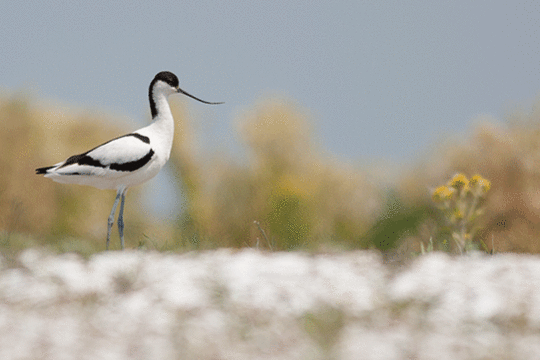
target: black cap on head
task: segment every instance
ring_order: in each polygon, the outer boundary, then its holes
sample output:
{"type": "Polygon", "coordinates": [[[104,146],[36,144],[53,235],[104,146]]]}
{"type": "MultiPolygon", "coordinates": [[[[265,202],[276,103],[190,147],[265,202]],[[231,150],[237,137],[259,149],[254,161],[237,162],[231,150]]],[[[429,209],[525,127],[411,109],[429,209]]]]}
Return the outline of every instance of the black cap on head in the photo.
{"type": "Polygon", "coordinates": [[[153,84],[158,81],[162,81],[166,83],[175,88],[179,87],[179,81],[176,75],[168,71],[163,71],[157,74],[152,82],[153,84]]]}

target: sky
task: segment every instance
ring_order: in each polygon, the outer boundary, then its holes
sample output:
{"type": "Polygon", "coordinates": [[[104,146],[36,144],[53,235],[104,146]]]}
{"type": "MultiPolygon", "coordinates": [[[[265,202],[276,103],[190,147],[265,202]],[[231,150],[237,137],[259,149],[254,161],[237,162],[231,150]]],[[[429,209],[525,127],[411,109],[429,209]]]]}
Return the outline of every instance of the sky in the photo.
{"type": "Polygon", "coordinates": [[[0,88],[3,92],[20,91],[76,109],[97,109],[127,118],[133,126],[128,132],[146,124],[149,118],[147,91],[150,81],[157,72],[168,69],[178,75],[183,89],[207,101],[225,101],[224,105],[211,107],[195,102],[188,104],[201,123],[197,126],[205,149],[223,148],[238,152],[235,118],[262,98],[278,95],[292,100],[311,113],[322,149],[338,158],[360,162],[383,159],[396,163],[410,163],[444,135],[465,132],[478,115],[487,114],[501,119],[510,105],[531,102],[540,92],[540,3],[532,1],[237,1],[56,1],[5,1],[0,4],[0,88]]]}

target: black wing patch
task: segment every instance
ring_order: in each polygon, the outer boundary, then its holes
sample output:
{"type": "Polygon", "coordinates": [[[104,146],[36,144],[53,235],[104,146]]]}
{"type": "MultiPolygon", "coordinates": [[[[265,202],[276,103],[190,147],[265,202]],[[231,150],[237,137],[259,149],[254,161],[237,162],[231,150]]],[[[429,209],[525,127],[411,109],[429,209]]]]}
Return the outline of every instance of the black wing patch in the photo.
{"type": "Polygon", "coordinates": [[[98,160],[94,159],[87,155],[88,152],[93,151],[91,150],[86,153],[69,157],[61,167],[65,167],[69,165],[75,164],[82,165],[87,165],[97,167],[107,167],[98,160]]]}
{"type": "Polygon", "coordinates": [[[120,164],[116,163],[114,163],[110,165],[110,169],[120,171],[127,171],[132,172],[142,167],[148,163],[153,156],[154,152],[151,148],[150,151],[142,158],[138,160],[133,161],[120,164]]]}

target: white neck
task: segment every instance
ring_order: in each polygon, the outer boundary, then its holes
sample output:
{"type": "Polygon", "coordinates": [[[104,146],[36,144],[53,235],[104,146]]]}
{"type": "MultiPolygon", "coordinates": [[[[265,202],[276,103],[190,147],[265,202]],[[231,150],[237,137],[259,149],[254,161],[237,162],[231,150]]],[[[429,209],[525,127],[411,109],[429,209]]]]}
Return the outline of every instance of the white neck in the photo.
{"type": "Polygon", "coordinates": [[[160,91],[157,91],[152,94],[157,113],[152,122],[145,130],[147,129],[153,133],[152,146],[156,152],[167,161],[169,157],[172,146],[174,134],[174,120],[168,101],[168,94],[160,91]]]}

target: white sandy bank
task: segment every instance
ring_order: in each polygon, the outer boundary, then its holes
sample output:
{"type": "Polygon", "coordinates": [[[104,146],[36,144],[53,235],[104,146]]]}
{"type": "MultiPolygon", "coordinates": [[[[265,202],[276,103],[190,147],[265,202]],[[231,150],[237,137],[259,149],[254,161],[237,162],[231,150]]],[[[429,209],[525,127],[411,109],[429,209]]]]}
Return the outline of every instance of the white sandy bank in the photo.
{"type": "Polygon", "coordinates": [[[177,255],[131,251],[99,254],[86,261],[75,255],[52,256],[36,250],[27,250],[14,262],[0,261],[0,359],[439,359],[540,359],[540,257],[511,255],[449,257],[443,254],[432,254],[418,258],[412,265],[397,272],[392,271],[383,265],[379,256],[370,252],[352,252],[336,255],[310,255],[302,253],[263,253],[252,250],[235,251],[225,250],[177,255]]]}

